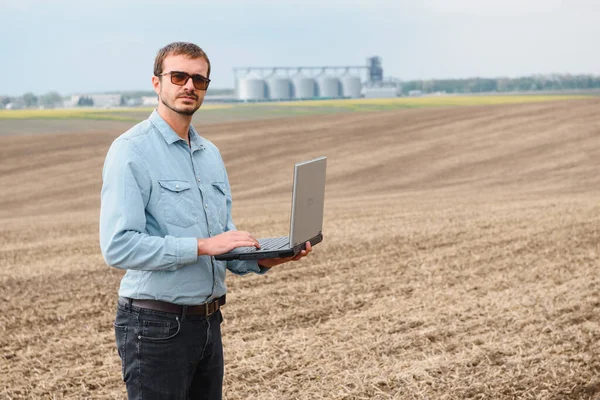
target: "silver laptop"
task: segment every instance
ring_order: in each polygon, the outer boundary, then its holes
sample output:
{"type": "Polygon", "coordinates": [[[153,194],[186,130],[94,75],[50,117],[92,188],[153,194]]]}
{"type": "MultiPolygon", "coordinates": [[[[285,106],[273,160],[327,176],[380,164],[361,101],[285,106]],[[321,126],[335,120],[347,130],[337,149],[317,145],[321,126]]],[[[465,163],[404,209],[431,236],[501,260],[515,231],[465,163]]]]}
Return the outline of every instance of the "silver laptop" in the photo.
{"type": "Polygon", "coordinates": [[[321,157],[316,159],[295,164],[289,237],[267,238],[259,239],[260,249],[253,247],[239,247],[227,253],[215,256],[216,260],[245,260],[290,257],[296,255],[305,248],[306,241],[315,245],[323,240],[322,230],[326,173],[326,157],[321,157]]]}

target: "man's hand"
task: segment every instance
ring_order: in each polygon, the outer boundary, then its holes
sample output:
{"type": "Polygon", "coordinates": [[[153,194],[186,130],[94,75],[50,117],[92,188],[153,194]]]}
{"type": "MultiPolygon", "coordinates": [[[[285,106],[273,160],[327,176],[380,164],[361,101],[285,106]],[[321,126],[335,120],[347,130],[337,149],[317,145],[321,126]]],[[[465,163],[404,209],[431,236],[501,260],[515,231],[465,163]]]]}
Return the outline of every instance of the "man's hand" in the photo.
{"type": "Polygon", "coordinates": [[[312,247],[310,242],[306,242],[306,249],[302,251],[295,256],[294,257],[278,258],[262,259],[258,261],[258,265],[264,268],[268,268],[291,261],[297,261],[306,256],[312,251],[312,247]]]}
{"type": "Polygon", "coordinates": [[[253,247],[260,248],[258,241],[250,233],[243,231],[228,231],[210,238],[202,239],[198,239],[198,256],[205,255],[213,256],[226,253],[238,247],[253,247]]]}

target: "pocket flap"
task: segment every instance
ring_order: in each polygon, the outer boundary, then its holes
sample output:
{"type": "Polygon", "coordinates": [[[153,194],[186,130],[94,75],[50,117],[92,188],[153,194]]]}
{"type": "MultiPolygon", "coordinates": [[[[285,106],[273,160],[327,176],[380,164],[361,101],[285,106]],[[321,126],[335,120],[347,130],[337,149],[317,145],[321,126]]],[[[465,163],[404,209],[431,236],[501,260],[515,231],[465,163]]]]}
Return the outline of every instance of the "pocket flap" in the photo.
{"type": "Polygon", "coordinates": [[[224,195],[226,195],[226,186],[224,182],[212,182],[212,185],[224,195]]]}
{"type": "Polygon", "coordinates": [[[158,182],[160,186],[170,191],[175,192],[182,192],[182,191],[190,189],[191,187],[190,183],[188,181],[170,180],[159,180],[158,182]]]}

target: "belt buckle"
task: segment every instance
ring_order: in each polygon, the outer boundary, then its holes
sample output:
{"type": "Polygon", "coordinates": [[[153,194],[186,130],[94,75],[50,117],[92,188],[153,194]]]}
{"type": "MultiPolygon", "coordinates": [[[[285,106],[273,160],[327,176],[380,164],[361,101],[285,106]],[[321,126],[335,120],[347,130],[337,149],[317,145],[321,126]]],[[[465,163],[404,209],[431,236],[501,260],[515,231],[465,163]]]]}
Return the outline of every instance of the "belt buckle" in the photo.
{"type": "Polygon", "coordinates": [[[213,301],[214,302],[209,302],[205,303],[205,313],[207,317],[213,314],[217,311],[217,310],[216,306],[211,313],[210,308],[211,308],[210,305],[215,302],[213,301]]]}

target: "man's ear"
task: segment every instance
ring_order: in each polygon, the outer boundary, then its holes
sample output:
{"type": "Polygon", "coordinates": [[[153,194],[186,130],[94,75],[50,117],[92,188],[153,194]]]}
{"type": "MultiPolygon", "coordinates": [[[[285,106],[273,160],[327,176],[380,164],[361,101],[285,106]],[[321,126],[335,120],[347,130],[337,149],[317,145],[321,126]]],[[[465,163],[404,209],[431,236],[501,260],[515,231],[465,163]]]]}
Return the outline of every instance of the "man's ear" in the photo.
{"type": "Polygon", "coordinates": [[[160,93],[160,88],[161,82],[159,77],[155,76],[153,76],[152,79],[152,83],[154,90],[157,95],[160,93]]]}

